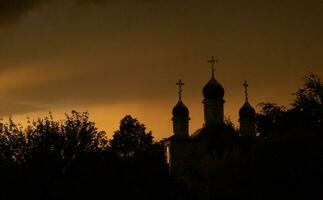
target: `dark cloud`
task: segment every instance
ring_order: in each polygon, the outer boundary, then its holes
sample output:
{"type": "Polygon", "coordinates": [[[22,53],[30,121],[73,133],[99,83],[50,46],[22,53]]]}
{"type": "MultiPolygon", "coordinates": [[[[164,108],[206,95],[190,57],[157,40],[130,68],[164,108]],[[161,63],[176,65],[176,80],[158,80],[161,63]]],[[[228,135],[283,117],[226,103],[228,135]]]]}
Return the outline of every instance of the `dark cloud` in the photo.
{"type": "Polygon", "coordinates": [[[37,5],[42,1],[38,0],[0,0],[0,25],[4,25],[9,24],[18,20],[24,15],[26,14],[37,5]]]}
{"type": "MultiPolygon", "coordinates": [[[[0,0],[0,26],[5,25],[11,24],[17,21],[23,17],[23,16],[29,14],[27,13],[43,3],[68,1],[70,0],[0,0]]],[[[110,1],[115,1],[113,0],[74,0],[70,1],[76,5],[93,4],[102,3],[110,1]]]]}

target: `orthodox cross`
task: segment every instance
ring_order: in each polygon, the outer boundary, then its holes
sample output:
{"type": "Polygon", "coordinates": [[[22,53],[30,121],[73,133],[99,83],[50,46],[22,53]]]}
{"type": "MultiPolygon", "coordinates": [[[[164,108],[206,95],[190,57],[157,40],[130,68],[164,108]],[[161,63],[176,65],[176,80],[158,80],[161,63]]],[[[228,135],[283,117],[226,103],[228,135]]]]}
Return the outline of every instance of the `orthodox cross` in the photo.
{"type": "Polygon", "coordinates": [[[175,84],[179,86],[179,100],[182,100],[182,87],[184,84],[180,78],[179,82],[178,82],[175,84]]]}
{"type": "Polygon", "coordinates": [[[249,86],[246,80],[243,85],[245,89],[245,98],[247,102],[248,100],[248,88],[249,86]]]}
{"type": "Polygon", "coordinates": [[[208,63],[211,64],[212,73],[212,77],[214,77],[215,69],[215,64],[219,61],[215,60],[214,56],[213,55],[209,61],[208,59],[208,63]]]}

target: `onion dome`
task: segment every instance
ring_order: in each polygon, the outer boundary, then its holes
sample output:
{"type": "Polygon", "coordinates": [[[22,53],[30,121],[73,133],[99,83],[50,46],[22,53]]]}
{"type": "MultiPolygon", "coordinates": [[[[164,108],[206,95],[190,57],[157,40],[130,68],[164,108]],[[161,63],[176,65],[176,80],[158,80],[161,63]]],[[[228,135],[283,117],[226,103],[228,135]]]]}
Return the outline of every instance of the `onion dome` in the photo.
{"type": "Polygon", "coordinates": [[[189,110],[181,100],[179,100],[175,107],[174,107],[172,112],[174,117],[182,117],[184,118],[189,117],[189,110]]]}
{"type": "Polygon", "coordinates": [[[210,81],[204,86],[203,90],[203,94],[205,99],[223,99],[224,95],[224,89],[222,85],[213,77],[212,77],[210,81]]]}
{"type": "Polygon", "coordinates": [[[239,111],[240,118],[247,118],[254,117],[256,113],[255,109],[252,107],[248,101],[246,101],[239,111]]]}

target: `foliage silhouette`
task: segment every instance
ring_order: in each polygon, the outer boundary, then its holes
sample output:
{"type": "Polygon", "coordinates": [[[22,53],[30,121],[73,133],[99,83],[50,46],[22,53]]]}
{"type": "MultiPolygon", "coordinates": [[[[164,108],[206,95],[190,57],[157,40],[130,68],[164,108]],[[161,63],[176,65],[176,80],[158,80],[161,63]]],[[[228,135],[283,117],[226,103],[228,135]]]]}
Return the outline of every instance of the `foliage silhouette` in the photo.
{"type": "Polygon", "coordinates": [[[28,125],[25,129],[11,120],[7,123],[0,123],[0,173],[1,181],[0,185],[3,190],[0,194],[1,199],[79,199],[89,199],[101,198],[108,190],[109,199],[157,199],[166,198],[167,192],[155,198],[155,194],[167,191],[168,181],[168,174],[164,161],[163,144],[154,141],[150,132],[145,133],[145,126],[135,119],[128,115],[121,121],[120,128],[115,134],[109,145],[105,132],[100,131],[96,128],[95,123],[89,120],[89,114],[72,111],[71,114],[66,114],[65,120],[59,121],[55,120],[51,114],[47,117],[33,121],[28,121],[28,125]]]}
{"type": "Polygon", "coordinates": [[[319,188],[323,186],[319,180],[323,178],[323,143],[322,116],[323,112],[322,101],[323,85],[319,77],[314,74],[309,74],[304,77],[304,84],[295,94],[295,99],[289,109],[273,104],[261,104],[261,111],[257,116],[257,121],[258,130],[261,134],[262,139],[256,150],[255,159],[252,163],[250,175],[253,178],[256,198],[267,199],[277,198],[279,193],[279,198],[297,198],[306,199],[323,196],[322,192],[319,188]]]}
{"type": "Polygon", "coordinates": [[[123,193],[119,197],[122,199],[164,199],[168,197],[169,183],[167,167],[165,164],[164,151],[163,143],[153,141],[152,132],[146,132],[146,127],[135,118],[129,115],[127,115],[121,120],[119,129],[114,133],[113,138],[110,142],[110,152],[118,157],[121,164],[118,178],[127,192],[123,193]]]}
{"type": "Polygon", "coordinates": [[[153,138],[150,132],[146,132],[146,128],[145,125],[140,123],[137,119],[133,118],[129,115],[127,115],[121,120],[119,130],[117,130],[113,136],[113,138],[110,142],[110,146],[111,150],[118,154],[121,157],[130,157],[140,153],[146,152],[150,152],[153,148],[152,149],[153,143],[153,138]]]}

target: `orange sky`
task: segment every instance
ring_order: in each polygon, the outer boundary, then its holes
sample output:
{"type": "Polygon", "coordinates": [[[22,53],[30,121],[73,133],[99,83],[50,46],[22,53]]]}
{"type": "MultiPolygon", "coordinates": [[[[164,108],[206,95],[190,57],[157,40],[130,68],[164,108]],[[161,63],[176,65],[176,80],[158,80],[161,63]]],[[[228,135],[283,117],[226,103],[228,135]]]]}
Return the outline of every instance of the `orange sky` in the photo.
{"type": "Polygon", "coordinates": [[[171,135],[171,110],[177,101],[177,92],[176,81],[180,78],[185,81],[184,100],[191,112],[191,132],[203,125],[202,89],[210,76],[210,68],[206,61],[213,54],[219,61],[216,71],[216,77],[226,90],[225,114],[237,123],[237,113],[244,100],[242,83],[245,79],[249,81],[251,102],[255,105],[261,102],[275,102],[287,106],[292,100],[292,93],[301,85],[301,77],[309,70],[323,76],[323,25],[323,1],[280,0],[261,1],[187,0],[109,0],[96,1],[92,4],[81,0],[47,0],[24,6],[0,3],[0,113],[5,119],[10,113],[16,121],[23,122],[27,116],[35,117],[42,116],[51,110],[58,119],[73,109],[81,111],[88,110],[100,128],[105,130],[111,135],[124,115],[131,114],[147,125],[148,129],[153,131],[154,136],[159,139],[171,135]]]}

